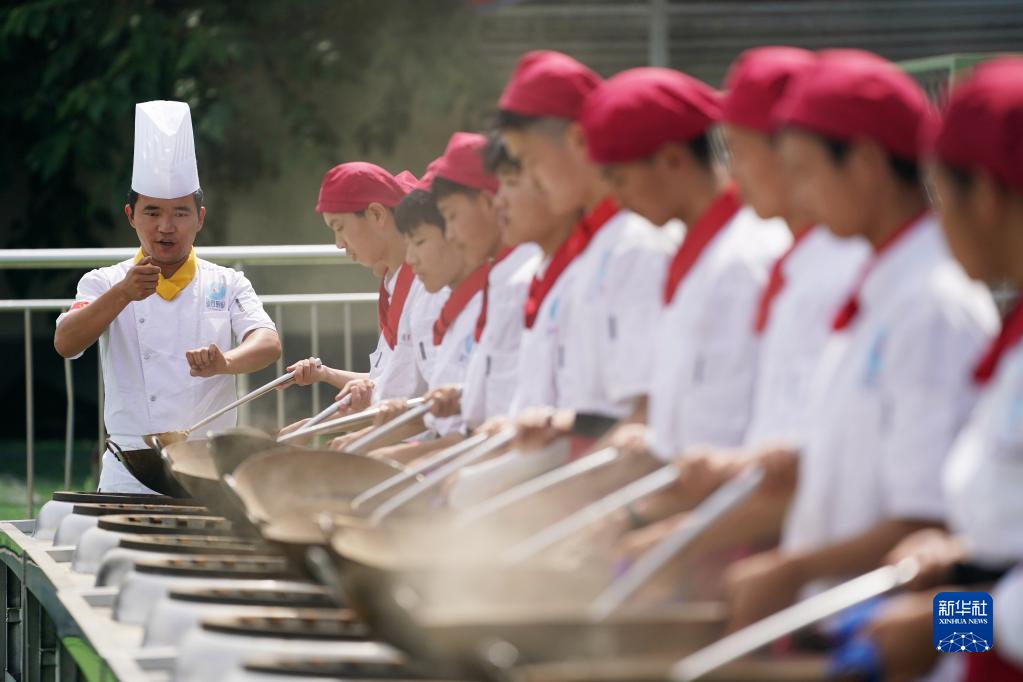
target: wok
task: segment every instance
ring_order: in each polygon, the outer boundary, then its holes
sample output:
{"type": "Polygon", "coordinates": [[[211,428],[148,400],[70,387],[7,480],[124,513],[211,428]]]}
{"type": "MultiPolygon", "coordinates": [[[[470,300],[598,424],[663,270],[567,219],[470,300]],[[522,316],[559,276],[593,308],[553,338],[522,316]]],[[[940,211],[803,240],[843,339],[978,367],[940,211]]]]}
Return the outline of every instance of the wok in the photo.
{"type": "Polygon", "coordinates": [[[215,465],[207,447],[206,441],[184,441],[167,446],[163,451],[162,455],[173,474],[183,485],[195,499],[203,501],[212,512],[230,520],[239,535],[251,538],[259,537],[258,529],[248,518],[227,487],[217,475],[215,465]]]}
{"type": "Polygon", "coordinates": [[[109,439],[106,446],[114,453],[117,458],[134,477],[145,486],[161,494],[176,498],[182,498],[190,496],[186,490],[173,476],[165,464],[159,452],[152,449],[125,450],[109,439]]]}
{"type": "Polygon", "coordinates": [[[230,486],[244,506],[248,517],[256,523],[264,524],[288,515],[324,512],[353,517],[350,502],[363,491],[402,472],[402,468],[393,462],[328,450],[297,450],[282,446],[249,459],[237,468],[230,478],[230,486]]]}
{"type": "Polygon", "coordinates": [[[281,448],[271,436],[257,429],[249,427],[236,427],[211,435],[209,441],[209,452],[218,476],[233,473],[238,466],[251,457],[265,451],[281,448]]]}
{"type": "Polygon", "coordinates": [[[170,534],[212,536],[232,536],[232,528],[230,523],[219,517],[203,516],[124,514],[101,517],[98,523],[99,528],[113,532],[133,534],[164,535],[170,534]]]}

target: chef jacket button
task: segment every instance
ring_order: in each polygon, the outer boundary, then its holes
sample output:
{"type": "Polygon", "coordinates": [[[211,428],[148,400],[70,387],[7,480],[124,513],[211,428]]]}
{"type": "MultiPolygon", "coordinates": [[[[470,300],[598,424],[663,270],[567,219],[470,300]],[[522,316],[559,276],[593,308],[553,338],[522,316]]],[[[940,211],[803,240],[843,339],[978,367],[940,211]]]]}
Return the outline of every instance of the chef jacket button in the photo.
{"type": "Polygon", "coordinates": [[[151,356],[149,355],[151,354],[147,353],[143,356],[145,360],[149,360],[151,356]]]}
{"type": "Polygon", "coordinates": [[[140,318],[139,321],[140,324],[145,322],[145,318],[140,318]]]}
{"type": "Polygon", "coordinates": [[[156,400],[156,396],[155,395],[151,395],[150,397],[150,401],[153,402],[157,401],[156,400]]]}

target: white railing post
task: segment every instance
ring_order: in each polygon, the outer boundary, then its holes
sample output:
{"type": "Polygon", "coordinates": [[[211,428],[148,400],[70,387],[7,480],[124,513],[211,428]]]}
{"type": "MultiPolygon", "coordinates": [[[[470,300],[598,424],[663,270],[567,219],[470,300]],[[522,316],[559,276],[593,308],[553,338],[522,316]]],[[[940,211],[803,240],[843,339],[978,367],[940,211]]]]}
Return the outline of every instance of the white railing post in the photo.
{"type": "Polygon", "coordinates": [[[33,518],[34,514],[34,408],[33,404],[34,390],[32,343],[31,310],[25,309],[23,315],[25,340],[24,349],[25,373],[26,463],[26,477],[27,491],[26,502],[28,518],[33,518]]]}
{"type": "Polygon", "coordinates": [[[343,328],[344,345],[345,369],[351,371],[353,363],[352,338],[351,325],[351,304],[345,303],[343,308],[344,330],[343,328]]]}

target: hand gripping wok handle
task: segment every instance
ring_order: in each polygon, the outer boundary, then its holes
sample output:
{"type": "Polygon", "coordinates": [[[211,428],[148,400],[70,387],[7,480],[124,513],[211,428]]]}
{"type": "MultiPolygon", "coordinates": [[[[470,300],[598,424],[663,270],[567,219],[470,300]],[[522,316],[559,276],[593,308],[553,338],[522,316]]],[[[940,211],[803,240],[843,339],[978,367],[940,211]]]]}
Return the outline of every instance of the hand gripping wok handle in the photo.
{"type": "Polygon", "coordinates": [[[748,470],[720,487],[690,513],[662,540],[642,555],[629,570],[605,590],[590,606],[590,617],[595,620],[603,620],[612,614],[667,563],[685,549],[728,512],[750,496],[757,488],[763,479],[763,470],[757,468],[748,470]]]}
{"type": "Polygon", "coordinates": [[[402,427],[413,422],[429,412],[433,405],[433,400],[426,400],[415,406],[410,405],[406,411],[367,433],[353,442],[345,448],[346,452],[353,454],[363,454],[373,449],[374,445],[402,427]]]}
{"type": "Polygon", "coordinates": [[[300,432],[310,428],[320,423],[343,407],[351,405],[352,397],[350,393],[338,401],[332,403],[319,413],[307,421],[297,432],[300,432]]]}
{"type": "Polygon", "coordinates": [[[430,469],[444,464],[483,443],[489,437],[483,434],[479,434],[438,452],[431,456],[422,458],[401,472],[368,489],[353,499],[350,507],[357,510],[368,501],[417,476],[430,469]]]}
{"type": "Polygon", "coordinates": [[[510,565],[522,563],[614,512],[670,485],[677,480],[677,469],[672,465],[667,465],[638,479],[545,528],[515,545],[504,553],[503,561],[510,565]]]}
{"type": "MultiPolygon", "coordinates": [[[[188,431],[192,432],[205,425],[233,409],[265,394],[293,379],[295,375],[295,370],[285,374],[240,398],[232,403],[209,415],[189,428],[188,431]]],[[[321,366],[321,362],[319,358],[315,358],[315,363],[317,367],[321,366]]]]}
{"type": "Polygon", "coordinates": [[[811,597],[729,635],[675,663],[670,670],[669,679],[673,682],[691,682],[770,643],[867,600],[901,587],[915,576],[919,568],[915,560],[907,559],[895,565],[879,568],[811,597]]]}
{"type": "Polygon", "coordinates": [[[417,483],[404,489],[377,508],[370,517],[370,523],[377,526],[383,519],[408,502],[440,484],[456,471],[477,461],[506,445],[514,439],[516,432],[513,427],[500,432],[486,441],[434,471],[417,483]]]}

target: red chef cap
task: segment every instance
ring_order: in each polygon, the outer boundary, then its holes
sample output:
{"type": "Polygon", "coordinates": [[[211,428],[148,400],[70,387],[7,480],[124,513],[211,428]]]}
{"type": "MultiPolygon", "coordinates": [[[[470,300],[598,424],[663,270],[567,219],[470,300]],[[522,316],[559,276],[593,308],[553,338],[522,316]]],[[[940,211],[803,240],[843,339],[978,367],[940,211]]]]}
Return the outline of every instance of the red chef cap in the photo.
{"type": "Polygon", "coordinates": [[[876,141],[894,156],[908,160],[916,160],[919,155],[919,141],[923,130],[928,124],[930,106],[922,89],[908,76],[891,63],[877,55],[859,50],[830,50],[821,52],[815,65],[789,89],[778,109],[779,124],[804,128],[834,139],[849,141],[864,138],[876,141]]]}
{"type": "Polygon", "coordinates": [[[590,69],[570,56],[555,51],[541,50],[527,53],[519,61],[499,100],[498,109],[523,116],[540,117],[554,117],[571,120],[578,119],[586,96],[601,82],[600,77],[590,69]]]}
{"type": "Polygon", "coordinates": [[[486,144],[486,137],[478,133],[457,132],[452,135],[442,156],[436,160],[432,166],[435,178],[441,178],[473,189],[494,192],[498,191],[498,182],[496,176],[486,173],[483,163],[483,150],[486,144]]]}
{"type": "Polygon", "coordinates": [[[419,181],[411,171],[407,170],[403,170],[394,176],[396,181],[406,194],[416,188],[419,183],[419,181]]]}
{"type": "Polygon", "coordinates": [[[1008,186],[1018,191],[1023,191],[1023,57],[1001,57],[978,66],[970,77],[953,89],[945,114],[931,145],[936,156],[949,165],[967,170],[977,167],[987,170],[1008,186]]]}
{"type": "Polygon", "coordinates": [[[685,143],[703,134],[720,118],[721,108],[719,95],[711,86],[675,70],[653,67],[642,67],[625,71],[606,81],[587,98],[580,120],[584,130],[591,159],[600,164],[622,163],[650,157],[667,143],[685,143]]]}
{"type": "Polygon", "coordinates": [[[321,185],[316,211],[320,213],[346,213],[363,211],[372,203],[378,203],[391,208],[397,205],[407,192],[403,184],[383,168],[369,162],[350,162],[335,166],[326,173],[321,185]]]}
{"type": "Polygon", "coordinates": [[[770,134],[777,130],[776,109],[784,93],[796,77],[809,71],[817,59],[812,52],[794,47],[771,46],[751,49],[742,53],[733,64],[728,73],[722,112],[722,121],[770,134]]]}

